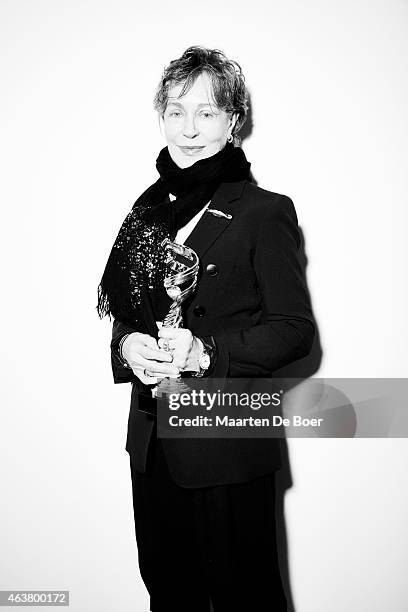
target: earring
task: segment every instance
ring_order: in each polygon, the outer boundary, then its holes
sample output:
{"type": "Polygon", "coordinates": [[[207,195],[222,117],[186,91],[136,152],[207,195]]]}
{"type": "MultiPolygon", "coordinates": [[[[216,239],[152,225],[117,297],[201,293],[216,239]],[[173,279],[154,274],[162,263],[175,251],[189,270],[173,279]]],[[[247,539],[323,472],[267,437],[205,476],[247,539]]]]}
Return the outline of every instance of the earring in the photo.
{"type": "Polygon", "coordinates": [[[227,138],[227,142],[232,143],[233,141],[233,136],[231,133],[227,138]]]}

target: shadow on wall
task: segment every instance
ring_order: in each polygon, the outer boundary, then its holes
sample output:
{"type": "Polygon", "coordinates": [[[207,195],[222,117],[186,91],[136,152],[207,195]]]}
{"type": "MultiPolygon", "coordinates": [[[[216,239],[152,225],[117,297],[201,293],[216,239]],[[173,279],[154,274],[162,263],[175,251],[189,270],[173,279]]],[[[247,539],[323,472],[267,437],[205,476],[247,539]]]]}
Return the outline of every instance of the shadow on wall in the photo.
{"type": "MultiPolygon", "coordinates": [[[[284,499],[286,491],[294,485],[290,467],[288,448],[286,440],[281,439],[282,467],[276,474],[275,482],[276,488],[276,517],[277,543],[281,574],[288,602],[287,612],[296,612],[293,601],[289,571],[287,536],[284,514],[284,499]]],[[[313,313],[313,318],[315,326],[315,336],[311,352],[305,357],[275,372],[273,377],[280,378],[308,378],[314,375],[319,370],[322,359],[322,350],[318,325],[313,313]]],[[[240,132],[242,143],[251,135],[254,127],[251,96],[249,96],[249,105],[246,122],[240,132]]],[[[300,260],[311,304],[313,306],[307,282],[307,276],[306,272],[308,260],[306,252],[304,233],[299,226],[301,242],[300,247],[300,260]]],[[[257,182],[251,171],[252,181],[256,186],[257,182]]]]}
{"type": "MultiPolygon", "coordinates": [[[[284,514],[284,497],[286,491],[294,485],[290,466],[288,448],[286,439],[281,439],[282,467],[276,474],[275,482],[276,486],[276,512],[277,542],[282,578],[287,596],[288,602],[287,612],[296,612],[291,591],[289,569],[287,535],[284,514]]],[[[307,356],[281,369],[274,374],[278,378],[298,378],[302,379],[311,377],[319,370],[322,359],[322,350],[318,325],[313,313],[313,317],[315,328],[315,336],[311,351],[307,356]]],[[[305,243],[303,231],[299,228],[301,240],[300,251],[300,259],[305,280],[313,312],[313,305],[308,287],[306,271],[308,260],[306,254],[305,243]]]]}

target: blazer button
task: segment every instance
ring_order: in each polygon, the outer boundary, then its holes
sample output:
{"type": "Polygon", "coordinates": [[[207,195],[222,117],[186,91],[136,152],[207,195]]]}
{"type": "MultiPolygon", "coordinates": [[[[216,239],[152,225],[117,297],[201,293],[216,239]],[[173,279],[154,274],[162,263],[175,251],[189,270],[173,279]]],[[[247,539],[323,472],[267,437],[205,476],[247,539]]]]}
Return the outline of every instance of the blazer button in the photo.
{"type": "Polygon", "coordinates": [[[203,306],[197,305],[196,305],[193,310],[193,314],[198,317],[203,317],[206,312],[206,310],[203,306]]]}
{"type": "Polygon", "coordinates": [[[206,272],[211,276],[216,276],[218,273],[218,266],[215,264],[211,263],[206,266],[206,272]]]}

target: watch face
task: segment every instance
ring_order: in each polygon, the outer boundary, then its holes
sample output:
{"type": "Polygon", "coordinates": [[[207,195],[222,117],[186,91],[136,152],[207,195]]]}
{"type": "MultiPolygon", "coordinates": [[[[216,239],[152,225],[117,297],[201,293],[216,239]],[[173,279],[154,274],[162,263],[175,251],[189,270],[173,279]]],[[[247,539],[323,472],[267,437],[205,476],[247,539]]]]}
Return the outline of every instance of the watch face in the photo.
{"type": "Polygon", "coordinates": [[[201,357],[199,361],[199,365],[201,369],[207,370],[209,368],[210,364],[210,356],[207,354],[209,353],[204,353],[201,357]]]}

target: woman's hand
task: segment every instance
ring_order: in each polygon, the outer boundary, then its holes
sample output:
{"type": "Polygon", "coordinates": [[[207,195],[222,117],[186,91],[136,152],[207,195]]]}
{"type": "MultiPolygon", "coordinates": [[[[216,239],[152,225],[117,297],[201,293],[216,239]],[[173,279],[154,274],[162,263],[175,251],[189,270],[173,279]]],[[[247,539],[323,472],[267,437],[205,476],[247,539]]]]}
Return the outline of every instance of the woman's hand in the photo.
{"type": "Polygon", "coordinates": [[[141,376],[151,376],[160,379],[167,377],[178,377],[179,373],[179,368],[174,365],[173,357],[171,353],[160,349],[156,341],[152,336],[138,332],[134,332],[129,335],[122,344],[122,354],[134,373],[139,379],[141,376]]]}
{"type": "Polygon", "coordinates": [[[170,351],[173,355],[173,365],[177,367],[181,371],[200,371],[199,360],[202,348],[200,341],[192,334],[190,330],[182,328],[167,328],[161,327],[158,334],[159,338],[158,346],[162,348],[167,342],[170,351]]]}

